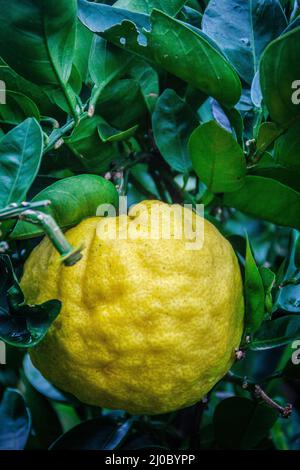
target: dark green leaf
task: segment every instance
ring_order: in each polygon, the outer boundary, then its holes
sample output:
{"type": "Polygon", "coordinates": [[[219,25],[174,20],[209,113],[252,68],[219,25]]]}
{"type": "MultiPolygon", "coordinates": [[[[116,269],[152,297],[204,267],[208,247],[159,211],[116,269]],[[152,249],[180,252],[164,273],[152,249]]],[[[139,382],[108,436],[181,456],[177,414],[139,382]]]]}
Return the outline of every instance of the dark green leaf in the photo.
{"type": "Polygon", "coordinates": [[[110,12],[107,5],[92,4],[83,0],[79,0],[79,17],[82,22],[93,31],[103,35],[107,39],[117,45],[153,61],[161,67],[197,88],[214,97],[226,105],[232,106],[238,101],[241,90],[240,81],[234,70],[208,38],[199,30],[195,31],[181,22],[174,19],[157,10],[153,10],[150,18],[146,15],[128,12],[114,8],[110,12]]]}
{"type": "Polygon", "coordinates": [[[240,190],[233,193],[228,193],[224,195],[223,201],[226,206],[233,207],[251,216],[269,221],[279,225],[300,228],[300,193],[277,181],[272,179],[259,176],[246,176],[244,185],[240,190]]]}
{"type": "Polygon", "coordinates": [[[300,157],[299,159],[300,151],[300,123],[298,123],[293,126],[281,137],[276,141],[274,157],[277,162],[282,165],[290,168],[299,172],[300,172],[300,157]]]}
{"type": "Polygon", "coordinates": [[[155,142],[163,157],[171,167],[179,172],[186,173],[191,169],[191,161],[188,152],[188,143],[190,136],[199,123],[198,119],[189,105],[176,94],[174,90],[166,89],[157,102],[155,110],[153,114],[152,121],[155,142]]]}
{"type": "Polygon", "coordinates": [[[192,162],[195,170],[201,181],[203,181],[211,192],[230,192],[235,191],[243,187],[246,170],[246,164],[243,152],[241,148],[234,139],[233,136],[221,127],[215,121],[211,121],[202,125],[195,130],[192,135],[189,142],[189,149],[192,162]]]}
{"type": "Polygon", "coordinates": [[[13,202],[17,203],[22,201],[25,197],[31,185],[35,178],[39,168],[42,154],[43,144],[42,130],[35,119],[29,118],[4,136],[0,143],[0,208],[3,208],[13,202]]]}
{"type": "Polygon", "coordinates": [[[263,97],[271,116],[274,121],[287,127],[300,118],[300,107],[293,101],[293,94],[296,93],[293,85],[300,75],[300,63],[299,59],[300,49],[300,27],[282,36],[271,43],[266,49],[262,57],[260,65],[260,75],[263,97]]]}
{"type": "Polygon", "coordinates": [[[76,40],[75,45],[75,49],[73,63],[76,67],[80,75],[83,82],[87,81],[88,75],[89,62],[91,50],[93,38],[93,33],[87,28],[78,20],[77,23],[76,40]]]}
{"type": "Polygon", "coordinates": [[[63,450],[61,449],[70,450],[113,450],[119,447],[123,440],[124,440],[132,425],[133,420],[130,419],[120,425],[114,423],[108,418],[100,418],[81,423],[66,433],[51,446],[51,450],[63,450]]]}
{"type": "MultiPolygon", "coordinates": [[[[293,279],[299,277],[299,271],[297,265],[297,255],[299,248],[299,244],[297,241],[298,237],[298,233],[296,231],[292,231],[291,238],[289,254],[289,258],[285,260],[283,268],[277,274],[277,283],[282,284],[288,280],[293,279]]],[[[300,303],[300,284],[296,285],[290,284],[291,285],[286,285],[280,289],[278,296],[276,300],[276,307],[292,313],[299,313],[300,303]]]]}
{"type": "Polygon", "coordinates": [[[116,129],[111,126],[104,120],[103,121],[103,122],[98,125],[98,130],[100,138],[104,143],[107,142],[117,142],[127,140],[131,138],[135,133],[138,128],[138,125],[134,126],[131,128],[124,131],[121,131],[116,129]]]}
{"type": "Polygon", "coordinates": [[[68,108],[75,114],[75,104],[72,90],[67,86],[71,73],[75,47],[76,33],[76,19],[77,15],[76,0],[62,0],[58,2],[54,0],[42,0],[38,2],[34,0],[12,0],[8,9],[6,0],[0,0],[0,21],[2,26],[0,32],[0,54],[8,65],[25,78],[36,84],[58,89],[63,92],[68,108]]]}
{"type": "MultiPolygon", "coordinates": [[[[85,218],[96,216],[97,208],[102,204],[111,204],[116,207],[118,206],[118,194],[114,185],[109,181],[97,175],[79,175],[60,180],[49,186],[34,197],[32,201],[51,200],[51,205],[43,210],[43,212],[50,214],[62,229],[66,229],[76,225],[85,218]]],[[[21,221],[17,224],[11,236],[14,239],[18,239],[29,238],[41,235],[41,230],[37,227],[25,222],[21,221]]]]}
{"type": "Polygon", "coordinates": [[[122,79],[107,86],[100,95],[96,109],[96,112],[112,126],[123,131],[125,131],[139,123],[140,128],[147,123],[145,117],[147,111],[144,98],[141,93],[141,89],[138,82],[132,79],[122,79]]]}
{"type": "Polygon", "coordinates": [[[24,373],[27,379],[33,388],[37,390],[40,394],[47,398],[47,399],[64,403],[68,401],[67,397],[63,393],[57,389],[43,377],[41,373],[34,367],[31,361],[29,354],[26,354],[24,360],[23,365],[24,373]]]}
{"type": "Polygon", "coordinates": [[[254,258],[248,236],[247,238],[247,242],[245,264],[245,287],[244,285],[245,293],[245,327],[246,333],[251,333],[257,331],[264,320],[265,306],[265,291],[261,275],[254,258]]]}
{"type": "Polygon", "coordinates": [[[48,399],[42,395],[31,385],[22,371],[21,373],[22,381],[22,386],[25,400],[28,407],[32,418],[32,431],[26,449],[30,450],[35,449],[47,449],[51,443],[61,435],[63,431],[62,426],[58,417],[56,411],[48,399]]]}
{"type": "Polygon", "coordinates": [[[288,24],[281,6],[279,0],[255,0],[251,1],[229,0],[222,0],[221,2],[215,1],[210,1],[208,6],[205,11],[202,23],[203,31],[215,40],[217,44],[221,47],[237,70],[240,76],[250,85],[253,78],[258,69],[260,57],[264,49],[270,42],[281,34],[288,24]]]}
{"type": "Polygon", "coordinates": [[[186,2],[186,0],[167,0],[169,1],[161,0],[118,0],[114,3],[114,7],[116,7],[132,11],[150,14],[153,9],[157,9],[163,11],[171,16],[175,16],[186,2]]]}
{"type": "Polygon", "coordinates": [[[9,8],[5,0],[0,0],[0,21],[2,26],[0,33],[0,54],[8,64],[18,73],[29,80],[40,85],[52,85],[59,86],[67,83],[71,73],[72,63],[74,52],[76,28],[76,0],[62,0],[58,2],[54,0],[42,0],[38,2],[34,0],[12,0],[9,8]]]}
{"type": "Polygon", "coordinates": [[[28,97],[21,93],[7,90],[6,93],[6,104],[0,106],[0,122],[16,125],[19,124],[27,118],[32,117],[39,121],[40,119],[40,114],[38,109],[35,103],[28,97]]]}
{"type": "Polygon", "coordinates": [[[263,148],[268,148],[277,138],[280,134],[281,130],[280,129],[275,123],[269,122],[264,122],[260,127],[258,132],[257,141],[256,146],[257,144],[257,149],[258,151],[262,149],[263,148]]]}
{"type": "Polygon", "coordinates": [[[80,164],[84,170],[93,173],[103,173],[107,171],[111,163],[116,156],[116,149],[112,143],[103,143],[100,138],[98,132],[98,127],[103,121],[101,117],[96,115],[91,118],[83,121],[75,128],[71,136],[65,139],[65,142],[72,151],[80,164]]]}
{"type": "Polygon", "coordinates": [[[268,349],[277,348],[281,346],[290,344],[292,341],[300,339],[300,316],[294,315],[289,315],[282,317],[275,320],[268,320],[264,323],[256,334],[253,340],[249,345],[249,348],[253,350],[263,350],[268,349]]]}
{"type": "Polygon", "coordinates": [[[151,114],[154,110],[159,94],[159,77],[157,71],[153,67],[142,60],[135,60],[132,64],[129,71],[130,76],[139,83],[141,91],[149,111],[151,114]]]}
{"type": "Polygon", "coordinates": [[[105,39],[95,35],[92,44],[89,62],[89,72],[93,81],[97,87],[97,94],[99,89],[100,91],[113,80],[121,77],[122,74],[128,66],[133,60],[133,56],[125,51],[109,43],[105,39]]]}
{"type": "Polygon", "coordinates": [[[222,401],[217,407],[214,416],[214,423],[215,435],[217,442],[222,449],[242,449],[244,450],[255,449],[265,437],[267,437],[272,427],[275,423],[278,417],[278,413],[273,409],[265,405],[250,400],[246,398],[237,397],[233,397],[222,401]]]}
{"type": "Polygon", "coordinates": [[[19,93],[26,96],[32,100],[36,105],[41,113],[45,116],[57,115],[57,109],[51,101],[45,91],[39,86],[25,79],[19,75],[2,61],[0,57],[0,78],[5,84],[7,90],[19,93]]]}
{"type": "Polygon", "coordinates": [[[0,429],[0,450],[23,450],[25,447],[30,434],[31,424],[31,419],[29,411],[27,408],[23,397],[18,390],[7,388],[4,393],[0,405],[0,420],[1,424],[0,429]]]}

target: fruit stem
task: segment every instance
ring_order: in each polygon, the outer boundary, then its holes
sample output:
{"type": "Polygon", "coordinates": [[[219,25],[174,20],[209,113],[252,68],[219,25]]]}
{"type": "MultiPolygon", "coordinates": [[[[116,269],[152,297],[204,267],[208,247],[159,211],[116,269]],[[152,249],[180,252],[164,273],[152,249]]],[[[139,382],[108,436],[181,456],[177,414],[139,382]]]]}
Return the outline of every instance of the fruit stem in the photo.
{"type": "Polygon", "coordinates": [[[20,215],[20,219],[33,224],[40,226],[49,238],[56,249],[60,253],[62,261],[65,266],[72,266],[78,262],[82,257],[82,247],[75,248],[70,244],[53,218],[49,215],[43,213],[39,211],[27,210],[20,215]]]}

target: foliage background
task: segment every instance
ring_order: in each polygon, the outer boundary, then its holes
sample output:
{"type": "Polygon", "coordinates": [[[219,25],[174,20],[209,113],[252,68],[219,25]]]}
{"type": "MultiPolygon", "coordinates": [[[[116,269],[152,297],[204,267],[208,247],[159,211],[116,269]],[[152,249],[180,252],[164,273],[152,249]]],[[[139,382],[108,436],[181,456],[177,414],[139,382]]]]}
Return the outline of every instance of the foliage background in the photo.
{"type": "Polygon", "coordinates": [[[0,104],[0,170],[1,270],[0,337],[7,342],[7,365],[0,366],[0,449],[138,449],[142,448],[259,449],[300,450],[300,366],[292,363],[293,341],[300,339],[300,244],[299,240],[300,218],[300,106],[292,102],[292,94],[299,102],[300,61],[300,6],[298,0],[186,0],[127,0],[91,2],[68,0],[11,0],[0,0],[0,81],[6,92],[6,104],[0,104]],[[43,338],[61,308],[57,300],[41,306],[26,306],[18,283],[24,262],[44,231],[53,241],[67,262],[75,262],[81,254],[65,244],[63,235],[55,236],[55,223],[64,229],[91,215],[101,202],[115,202],[116,194],[112,182],[120,193],[128,195],[130,205],[148,198],[157,198],[167,202],[204,203],[206,216],[228,237],[238,254],[245,282],[246,322],[240,360],[204,401],[188,409],[162,416],[129,416],[125,412],[89,407],[53,387],[33,367],[26,351],[43,338]],[[37,210],[49,216],[41,219],[37,210]],[[289,402],[295,408],[290,416],[289,402]],[[52,202],[47,208],[41,201],[52,202]]]}

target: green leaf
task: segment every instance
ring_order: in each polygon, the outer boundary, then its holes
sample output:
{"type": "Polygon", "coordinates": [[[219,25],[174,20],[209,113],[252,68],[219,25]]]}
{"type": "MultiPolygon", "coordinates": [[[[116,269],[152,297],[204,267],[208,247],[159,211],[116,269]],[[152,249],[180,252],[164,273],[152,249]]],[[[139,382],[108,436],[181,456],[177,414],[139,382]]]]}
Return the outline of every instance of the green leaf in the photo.
{"type": "Polygon", "coordinates": [[[300,235],[298,235],[298,237],[296,241],[295,248],[295,252],[294,259],[295,265],[298,270],[300,270],[300,235]]]}
{"type": "Polygon", "coordinates": [[[122,50],[111,44],[101,37],[95,35],[92,44],[89,61],[89,72],[92,79],[96,86],[100,91],[113,80],[120,78],[128,66],[134,59],[132,55],[123,50],[122,50]]]}
{"type": "Polygon", "coordinates": [[[39,168],[42,156],[43,142],[42,130],[35,119],[29,118],[17,127],[12,130],[3,137],[0,143],[0,208],[3,208],[13,202],[17,203],[22,201],[25,197],[31,185],[35,178],[39,168]]]}
{"type": "Polygon", "coordinates": [[[150,113],[153,113],[159,94],[159,76],[156,70],[149,64],[142,60],[135,60],[131,66],[129,72],[130,76],[139,83],[142,95],[143,95],[146,104],[150,113]]]}
{"type": "Polygon", "coordinates": [[[108,170],[111,163],[116,156],[116,149],[112,143],[103,143],[100,138],[98,132],[98,127],[103,121],[101,117],[96,115],[91,118],[84,120],[76,127],[70,137],[65,138],[65,144],[71,149],[78,161],[85,171],[93,173],[103,173],[108,170]]]}
{"type": "Polygon", "coordinates": [[[51,400],[59,402],[64,403],[68,402],[66,395],[56,388],[42,376],[42,375],[33,365],[29,354],[27,353],[24,358],[23,365],[23,370],[26,377],[28,381],[34,389],[49,400],[51,400]]]}
{"type": "Polygon", "coordinates": [[[0,123],[7,123],[13,125],[17,125],[29,117],[35,118],[38,122],[40,119],[40,114],[38,109],[35,103],[29,98],[22,93],[6,90],[6,105],[0,105],[0,123]]]}
{"type": "Polygon", "coordinates": [[[147,111],[144,99],[142,95],[140,86],[136,80],[128,79],[123,79],[110,84],[104,89],[99,98],[96,108],[96,113],[106,120],[112,127],[125,131],[138,124],[141,128],[143,125],[146,131],[147,122],[145,118],[147,111]]]}
{"type": "Polygon", "coordinates": [[[76,26],[76,0],[62,0],[58,2],[54,0],[11,0],[9,8],[6,0],[0,0],[0,21],[2,26],[0,33],[0,54],[8,64],[18,73],[29,80],[40,85],[58,85],[67,83],[71,73],[72,63],[74,53],[76,26]]]}
{"type": "Polygon", "coordinates": [[[257,141],[256,143],[258,152],[259,151],[265,148],[269,148],[272,143],[277,139],[280,134],[281,130],[280,129],[275,123],[269,122],[265,122],[261,124],[261,125],[258,132],[257,141]]]}
{"type": "Polygon", "coordinates": [[[254,338],[251,342],[248,347],[252,350],[261,350],[277,348],[286,345],[288,345],[292,342],[300,339],[300,316],[294,315],[289,315],[282,317],[275,320],[266,320],[256,334],[254,338]]]}
{"type": "Polygon", "coordinates": [[[245,327],[246,333],[252,333],[258,330],[264,320],[265,306],[265,293],[263,281],[258,266],[257,268],[256,262],[252,253],[251,246],[247,236],[247,242],[245,264],[245,283],[244,287],[245,295],[245,327]]]}
{"type": "Polygon", "coordinates": [[[221,2],[211,1],[205,11],[203,18],[202,25],[203,31],[207,34],[220,46],[236,69],[241,77],[250,85],[254,76],[258,69],[260,57],[266,46],[283,32],[287,25],[287,21],[279,0],[247,0],[243,1],[237,0],[222,0],[221,2]]]}
{"type": "Polygon", "coordinates": [[[215,98],[221,103],[230,107],[234,105],[239,99],[241,91],[240,81],[228,62],[224,58],[212,45],[200,31],[196,32],[180,22],[169,17],[158,11],[154,11],[151,16],[152,28],[151,32],[148,36],[149,40],[149,46],[152,51],[155,62],[171,73],[186,81],[196,88],[215,98]]]}
{"type": "Polygon", "coordinates": [[[275,148],[274,157],[277,163],[290,168],[299,172],[300,172],[300,160],[299,156],[300,152],[300,122],[299,122],[293,126],[282,136],[278,139],[275,144],[275,148]]]}
{"type": "Polygon", "coordinates": [[[288,127],[300,118],[300,106],[293,102],[293,95],[295,92],[293,85],[300,75],[300,63],[299,59],[300,51],[300,26],[269,44],[262,57],[260,65],[260,76],[263,98],[272,118],[275,122],[288,127]]]}
{"type": "Polygon", "coordinates": [[[116,129],[111,126],[104,120],[103,121],[103,122],[98,125],[98,131],[100,138],[104,143],[107,142],[117,142],[127,140],[131,138],[135,133],[138,128],[138,125],[134,126],[129,129],[125,131],[121,131],[116,129]]]}
{"type": "Polygon", "coordinates": [[[267,158],[261,167],[260,165],[249,170],[249,174],[271,179],[276,181],[294,190],[300,194],[300,173],[294,170],[280,165],[274,164],[274,160],[272,157],[272,164],[270,161],[267,165],[267,158]]]}
{"type": "MultiPolygon", "coordinates": [[[[277,274],[277,283],[281,284],[290,279],[297,278],[299,277],[299,272],[298,257],[299,249],[298,232],[293,231],[291,235],[289,250],[289,258],[285,258],[285,263],[283,267],[277,274]],[[282,269],[287,268],[284,270],[282,269]]],[[[279,292],[278,296],[276,300],[276,307],[292,313],[299,313],[300,301],[300,284],[296,285],[290,284],[282,287],[279,292]]]]}
{"type": "Polygon", "coordinates": [[[270,430],[275,423],[278,417],[278,412],[267,405],[258,403],[242,397],[231,397],[221,402],[216,408],[213,420],[215,435],[218,445],[223,449],[242,449],[244,450],[255,449],[265,437],[268,437],[270,430]]]}
{"type": "Polygon", "coordinates": [[[241,86],[239,78],[231,66],[207,37],[199,30],[195,30],[179,21],[172,18],[160,11],[153,10],[150,18],[146,15],[128,12],[113,7],[111,12],[106,5],[93,4],[83,0],[79,0],[79,19],[94,32],[101,34],[107,39],[119,47],[124,48],[154,62],[164,69],[218,100],[229,107],[234,105],[239,99],[241,92],[241,86]]]}
{"type": "Polygon", "coordinates": [[[0,20],[1,24],[0,37],[0,54],[8,65],[25,78],[39,85],[59,88],[63,90],[71,110],[73,106],[69,99],[69,93],[66,87],[71,74],[75,47],[76,31],[76,19],[77,15],[76,0],[62,0],[58,2],[54,0],[12,0],[8,8],[6,0],[0,0],[0,20]]]}
{"type": "Polygon", "coordinates": [[[233,136],[221,127],[213,120],[198,127],[193,133],[189,142],[189,150],[194,169],[199,177],[207,186],[209,191],[216,193],[237,191],[243,187],[246,170],[246,163],[242,149],[234,139],[233,136]]]}
{"type": "Polygon", "coordinates": [[[152,123],[154,136],[156,144],[163,157],[166,161],[173,169],[183,173],[188,173],[191,168],[191,161],[188,152],[188,143],[190,136],[194,129],[198,126],[199,122],[194,112],[188,104],[177,95],[175,91],[167,88],[158,99],[155,110],[152,117],[152,123]]]}
{"type": "Polygon", "coordinates": [[[169,1],[163,0],[119,0],[114,3],[114,7],[116,7],[132,11],[150,14],[153,9],[157,9],[162,11],[166,13],[171,16],[175,16],[181,9],[186,2],[186,0],[167,0],[169,1]]]}
{"type": "MultiPolygon", "coordinates": [[[[97,208],[102,204],[111,204],[116,208],[118,205],[118,194],[116,188],[112,183],[97,175],[80,175],[60,180],[49,186],[34,197],[32,201],[51,200],[51,205],[41,211],[51,215],[62,229],[67,229],[78,224],[84,219],[89,217],[96,216],[97,208]]],[[[19,221],[16,226],[11,236],[12,239],[21,239],[35,237],[42,234],[40,228],[27,222],[19,221]]]]}
{"type": "Polygon", "coordinates": [[[238,191],[225,194],[223,200],[224,205],[228,207],[233,207],[253,217],[266,220],[279,225],[297,228],[300,229],[300,193],[277,181],[272,179],[260,176],[246,176],[244,186],[238,191]]]}
{"type": "Polygon", "coordinates": [[[26,96],[32,100],[36,105],[42,115],[47,116],[57,115],[57,110],[54,104],[50,100],[48,96],[44,90],[39,86],[25,79],[19,75],[2,61],[0,57],[0,78],[6,85],[6,89],[10,91],[16,92],[26,96]]]}
{"type": "Polygon", "coordinates": [[[87,28],[78,20],[77,23],[76,38],[73,65],[75,65],[80,75],[83,82],[86,82],[88,75],[89,61],[94,34],[87,28]]]}
{"type": "Polygon", "coordinates": [[[0,405],[0,420],[1,424],[0,431],[0,450],[23,450],[25,447],[30,434],[31,424],[31,417],[22,395],[18,390],[9,388],[4,391],[0,405]]]}
{"type": "Polygon", "coordinates": [[[23,293],[21,289],[13,269],[9,256],[0,254],[0,271],[2,280],[1,290],[7,289],[8,294],[7,299],[7,304],[3,306],[0,305],[0,339],[13,346],[24,348],[34,347],[43,339],[52,323],[57,317],[61,308],[61,302],[57,300],[51,300],[40,305],[26,305],[23,293]]]}
{"type": "Polygon", "coordinates": [[[133,423],[133,419],[131,418],[121,424],[116,424],[109,418],[100,418],[87,421],[76,426],[66,433],[53,444],[50,449],[53,450],[64,450],[62,449],[73,450],[113,450],[119,447],[126,437],[133,423]]]}

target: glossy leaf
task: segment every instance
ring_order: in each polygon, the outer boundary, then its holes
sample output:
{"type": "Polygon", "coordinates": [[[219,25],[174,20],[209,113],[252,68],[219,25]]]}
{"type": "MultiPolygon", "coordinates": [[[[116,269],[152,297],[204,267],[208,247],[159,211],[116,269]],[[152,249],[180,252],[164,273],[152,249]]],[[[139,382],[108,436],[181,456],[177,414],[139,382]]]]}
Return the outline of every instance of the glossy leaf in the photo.
{"type": "Polygon", "coordinates": [[[0,78],[6,85],[6,89],[13,92],[20,93],[24,95],[30,99],[35,103],[39,110],[42,115],[46,116],[57,115],[57,109],[51,101],[45,91],[39,86],[29,81],[22,77],[18,74],[0,59],[0,78]]]}
{"type": "Polygon", "coordinates": [[[208,38],[199,30],[195,31],[181,22],[157,10],[152,11],[151,17],[137,13],[132,13],[114,8],[112,13],[106,5],[92,4],[83,0],[79,0],[79,17],[83,23],[93,31],[103,35],[107,39],[117,45],[153,61],[162,68],[217,99],[228,106],[233,106],[239,99],[241,89],[240,80],[230,65],[208,38]]]}
{"type": "MultiPolygon", "coordinates": [[[[298,234],[295,230],[291,235],[289,255],[289,259],[285,259],[285,263],[284,268],[286,268],[277,274],[277,283],[281,284],[291,279],[298,278],[299,274],[299,245],[298,234]]],[[[295,314],[299,313],[300,301],[300,284],[296,285],[290,284],[282,287],[279,292],[276,301],[276,307],[295,314]]]]}
{"type": "MultiPolygon", "coordinates": [[[[51,205],[43,210],[43,212],[50,214],[62,229],[66,229],[76,225],[85,218],[95,216],[98,206],[102,204],[111,204],[118,207],[118,194],[116,188],[112,183],[97,175],[80,175],[59,180],[42,191],[32,199],[32,201],[51,200],[51,205]]],[[[20,221],[17,224],[11,236],[14,239],[18,239],[29,238],[41,235],[41,229],[26,222],[20,221]]]]}
{"type": "Polygon", "coordinates": [[[6,105],[0,105],[0,123],[6,123],[14,125],[17,125],[24,121],[26,118],[30,117],[35,118],[38,122],[40,119],[40,114],[38,109],[35,103],[28,97],[21,93],[7,90],[6,93],[6,105]]]}
{"type": "Polygon", "coordinates": [[[155,142],[163,157],[172,168],[183,173],[187,173],[191,168],[191,162],[188,151],[188,141],[194,129],[198,126],[199,122],[194,112],[187,103],[178,96],[175,91],[168,89],[158,98],[155,110],[152,117],[152,123],[155,142]]]}
{"type": "Polygon", "coordinates": [[[58,3],[54,0],[42,0],[38,2],[34,0],[11,0],[9,8],[6,0],[0,0],[0,21],[2,26],[0,33],[0,54],[8,64],[18,73],[29,80],[40,85],[59,85],[67,83],[71,73],[72,63],[74,53],[76,26],[76,0],[62,0],[58,3]]]}
{"type": "Polygon", "coordinates": [[[300,172],[300,122],[293,126],[281,137],[276,141],[275,146],[275,152],[274,157],[277,162],[282,165],[290,168],[299,172],[300,172]]]}
{"type": "Polygon", "coordinates": [[[288,315],[274,320],[268,320],[264,323],[256,334],[253,340],[249,345],[250,350],[261,350],[277,348],[281,346],[290,344],[295,340],[300,340],[300,317],[296,315],[288,315]]]}
{"type": "Polygon", "coordinates": [[[64,403],[68,401],[66,396],[62,392],[57,389],[43,377],[41,373],[34,367],[31,361],[29,354],[26,354],[24,359],[23,364],[24,373],[31,386],[36,390],[42,395],[48,399],[64,403]]]}
{"type": "Polygon", "coordinates": [[[159,76],[157,72],[151,65],[146,62],[142,60],[135,60],[132,64],[129,72],[131,77],[139,83],[141,91],[148,109],[151,113],[153,112],[159,95],[159,76]]]}
{"type": "Polygon", "coordinates": [[[247,236],[247,242],[245,262],[245,283],[244,287],[245,293],[245,327],[246,333],[252,333],[258,330],[264,319],[265,307],[265,293],[263,281],[252,252],[250,243],[247,236]]]}
{"type": "Polygon", "coordinates": [[[300,228],[300,193],[277,181],[272,179],[260,176],[246,176],[244,186],[238,191],[231,193],[226,193],[223,200],[224,204],[229,207],[233,207],[251,216],[269,221],[279,225],[300,228]]]}
{"type": "Polygon", "coordinates": [[[115,142],[124,141],[129,139],[134,135],[138,128],[138,125],[134,126],[129,129],[122,131],[116,129],[111,126],[104,120],[103,121],[103,122],[98,125],[98,131],[100,138],[104,143],[107,142],[115,142]]]}
{"type": "Polygon", "coordinates": [[[283,32],[287,25],[287,21],[279,0],[226,0],[218,1],[212,0],[204,12],[202,24],[203,31],[215,40],[225,53],[240,75],[250,85],[253,78],[258,69],[260,57],[266,46],[283,32]]]}
{"type": "Polygon", "coordinates": [[[96,109],[96,113],[106,120],[112,127],[125,131],[132,127],[137,125],[141,128],[147,124],[145,117],[147,112],[145,101],[142,95],[140,85],[136,80],[130,79],[123,79],[112,83],[107,86],[100,95],[96,109]]]}
{"type": "Polygon", "coordinates": [[[281,130],[275,123],[269,122],[264,122],[260,127],[258,133],[256,145],[258,151],[265,148],[269,148],[272,143],[277,139],[280,134],[281,130]]]}
{"type": "Polygon", "coordinates": [[[13,202],[17,203],[22,201],[25,197],[30,187],[36,176],[40,165],[43,147],[43,142],[42,131],[35,119],[30,118],[12,130],[3,137],[0,143],[0,208],[3,208],[13,202]]]}
{"type": "Polygon", "coordinates": [[[293,85],[300,75],[300,63],[299,59],[300,49],[300,26],[269,44],[262,57],[260,65],[260,76],[263,98],[273,120],[277,123],[282,124],[288,127],[300,118],[300,107],[293,101],[293,95],[295,92],[293,85]]]}
{"type": "Polygon", "coordinates": [[[246,398],[238,397],[231,397],[221,402],[216,408],[213,420],[216,440],[220,448],[225,449],[241,449],[246,450],[255,449],[262,440],[267,437],[272,427],[275,423],[278,417],[277,411],[266,405],[255,402],[246,398]]]}
{"type": "Polygon", "coordinates": [[[30,434],[31,424],[31,417],[22,395],[18,390],[9,388],[5,390],[0,403],[0,420],[1,424],[0,429],[0,450],[23,450],[25,447],[30,434]]]}
{"type": "Polygon", "coordinates": [[[8,65],[26,79],[38,85],[46,86],[52,89],[60,89],[63,93],[66,105],[75,116],[76,108],[71,89],[67,86],[71,73],[75,47],[76,33],[76,19],[77,15],[76,0],[62,0],[58,3],[54,0],[42,0],[38,2],[34,0],[12,0],[8,9],[6,0],[0,0],[0,21],[2,26],[0,32],[0,54],[8,65]]]}
{"type": "Polygon", "coordinates": [[[110,419],[100,418],[81,423],[66,433],[51,446],[51,450],[73,450],[77,449],[84,450],[114,450],[122,443],[130,429],[132,424],[132,418],[120,425],[113,422],[110,419]]]}
{"type": "Polygon", "coordinates": [[[39,305],[26,305],[23,293],[21,289],[13,269],[9,256],[0,254],[1,291],[6,288],[8,294],[6,303],[0,306],[0,339],[11,345],[23,348],[34,347],[43,339],[52,323],[57,317],[61,308],[61,302],[57,300],[51,300],[39,305]]]}
{"type": "Polygon", "coordinates": [[[186,2],[186,0],[167,0],[169,1],[161,0],[119,0],[113,5],[116,7],[128,10],[133,11],[150,14],[153,9],[157,9],[163,11],[171,16],[175,16],[183,6],[186,2]]]}
{"type": "Polygon", "coordinates": [[[109,43],[105,39],[95,35],[92,43],[89,61],[89,72],[94,83],[96,84],[97,88],[101,90],[113,80],[120,77],[133,59],[132,55],[109,43]]]}
{"type": "Polygon", "coordinates": [[[74,130],[70,137],[64,139],[66,144],[74,154],[74,159],[76,158],[83,169],[82,171],[87,171],[93,173],[103,173],[107,171],[116,154],[115,147],[110,143],[103,143],[100,138],[98,132],[98,127],[102,122],[102,118],[96,115],[89,119],[82,121],[74,130]]]}
{"type": "Polygon", "coordinates": [[[202,125],[195,130],[192,135],[189,142],[189,150],[194,169],[199,177],[207,186],[209,191],[217,193],[236,191],[243,187],[246,170],[246,165],[244,155],[241,148],[234,139],[232,135],[226,131],[214,121],[211,121],[202,125]]]}
{"type": "Polygon", "coordinates": [[[73,63],[81,76],[81,80],[84,82],[88,79],[88,72],[90,56],[93,39],[94,36],[78,19],[77,24],[75,47],[73,63]]]}

